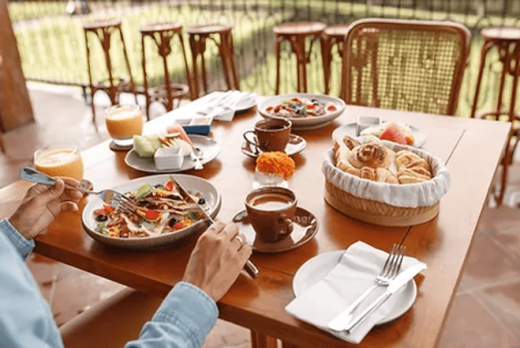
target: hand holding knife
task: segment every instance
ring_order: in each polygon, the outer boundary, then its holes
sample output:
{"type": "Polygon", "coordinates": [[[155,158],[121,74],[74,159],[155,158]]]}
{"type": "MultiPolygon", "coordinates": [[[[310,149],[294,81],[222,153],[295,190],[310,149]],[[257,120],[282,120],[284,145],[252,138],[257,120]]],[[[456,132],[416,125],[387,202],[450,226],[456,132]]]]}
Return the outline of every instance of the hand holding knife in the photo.
{"type": "MultiPolygon", "coordinates": [[[[208,227],[215,222],[204,209],[195,200],[186,190],[185,188],[178,183],[178,181],[171,177],[171,181],[175,184],[181,195],[184,197],[196,206],[201,214],[204,216],[204,220],[208,227]]],[[[244,268],[252,278],[256,278],[258,276],[259,272],[255,265],[249,260],[248,260],[244,268]]]]}

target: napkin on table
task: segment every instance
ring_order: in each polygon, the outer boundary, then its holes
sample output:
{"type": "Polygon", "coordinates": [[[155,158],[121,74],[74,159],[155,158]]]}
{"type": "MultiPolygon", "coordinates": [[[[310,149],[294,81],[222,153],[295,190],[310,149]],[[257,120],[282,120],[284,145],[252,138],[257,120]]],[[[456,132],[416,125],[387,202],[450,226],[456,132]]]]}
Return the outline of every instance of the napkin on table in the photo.
{"type": "MultiPolygon", "coordinates": [[[[357,325],[351,333],[334,331],[327,328],[327,324],[350,305],[366,290],[374,284],[375,277],[381,270],[387,258],[387,253],[362,242],[356,242],[347,249],[342,256],[339,263],[320,281],[313,285],[296,298],[286,307],[286,311],[300,319],[328,332],[337,337],[355,344],[360,343],[373,326],[389,314],[398,300],[399,294],[404,288],[394,294],[374,312],[357,325]]],[[[386,290],[387,286],[380,286],[360,304],[352,314],[354,318],[367,307],[386,290]]],[[[416,264],[424,264],[416,259],[405,256],[400,271],[401,272],[416,264]]]]}

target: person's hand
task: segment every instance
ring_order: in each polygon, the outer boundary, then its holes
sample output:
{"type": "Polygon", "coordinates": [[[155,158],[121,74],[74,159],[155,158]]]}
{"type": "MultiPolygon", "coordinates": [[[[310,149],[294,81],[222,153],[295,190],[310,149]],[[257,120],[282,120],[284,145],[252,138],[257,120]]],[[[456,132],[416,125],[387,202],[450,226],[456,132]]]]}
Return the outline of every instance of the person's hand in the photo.
{"type": "Polygon", "coordinates": [[[216,302],[222,298],[235,281],[252,253],[252,249],[245,241],[245,237],[239,234],[238,227],[234,224],[226,224],[221,222],[217,222],[208,229],[199,239],[190,257],[183,279],[183,281],[193,284],[205,292],[216,302]]]}
{"type": "Polygon", "coordinates": [[[77,180],[69,178],[58,178],[54,186],[39,184],[32,186],[27,192],[21,204],[15,212],[8,220],[18,231],[23,236],[28,240],[33,238],[46,229],[58,214],[62,211],[78,211],[77,203],[83,196],[81,192],[70,188],[66,188],[65,182],[71,187],[76,187],[79,183],[77,180]]]}

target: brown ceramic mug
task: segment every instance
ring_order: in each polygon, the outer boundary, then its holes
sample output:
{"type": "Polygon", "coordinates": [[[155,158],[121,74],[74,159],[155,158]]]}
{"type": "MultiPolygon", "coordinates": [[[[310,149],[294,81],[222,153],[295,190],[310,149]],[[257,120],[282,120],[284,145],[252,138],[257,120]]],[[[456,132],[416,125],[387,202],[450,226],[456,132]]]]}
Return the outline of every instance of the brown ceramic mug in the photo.
{"type": "Polygon", "coordinates": [[[287,237],[293,232],[293,220],[297,207],[297,200],[295,194],[289,189],[278,187],[265,187],[252,191],[246,198],[245,204],[249,220],[255,231],[258,239],[267,242],[275,242],[287,237]]]}
{"type": "Polygon", "coordinates": [[[276,119],[265,119],[257,122],[255,125],[254,131],[247,131],[243,134],[244,138],[247,142],[263,151],[284,151],[289,140],[292,124],[290,120],[276,119]]]}

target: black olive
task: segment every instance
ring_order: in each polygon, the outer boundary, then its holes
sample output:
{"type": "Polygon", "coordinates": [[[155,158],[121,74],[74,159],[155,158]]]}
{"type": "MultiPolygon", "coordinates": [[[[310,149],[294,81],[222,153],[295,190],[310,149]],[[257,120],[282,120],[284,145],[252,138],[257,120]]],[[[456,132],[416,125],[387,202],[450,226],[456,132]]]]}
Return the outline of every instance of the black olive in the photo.
{"type": "Polygon", "coordinates": [[[164,189],[164,186],[162,184],[158,184],[154,186],[155,188],[160,189],[164,189]]]}
{"type": "Polygon", "coordinates": [[[108,220],[108,218],[106,214],[100,214],[95,217],[95,220],[99,222],[103,222],[108,220]]]}
{"type": "Polygon", "coordinates": [[[170,219],[168,223],[169,227],[173,228],[173,227],[178,221],[177,219],[173,218],[171,219],[170,219]]]}
{"type": "Polygon", "coordinates": [[[203,198],[199,198],[198,203],[199,204],[201,205],[206,203],[205,199],[203,198]]]}

